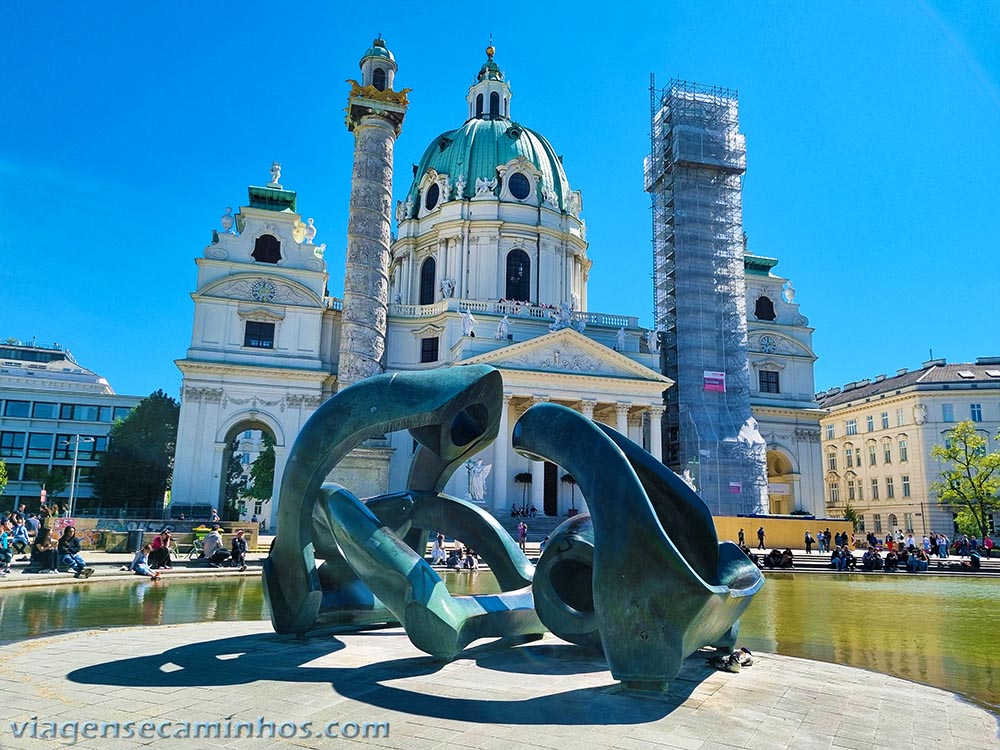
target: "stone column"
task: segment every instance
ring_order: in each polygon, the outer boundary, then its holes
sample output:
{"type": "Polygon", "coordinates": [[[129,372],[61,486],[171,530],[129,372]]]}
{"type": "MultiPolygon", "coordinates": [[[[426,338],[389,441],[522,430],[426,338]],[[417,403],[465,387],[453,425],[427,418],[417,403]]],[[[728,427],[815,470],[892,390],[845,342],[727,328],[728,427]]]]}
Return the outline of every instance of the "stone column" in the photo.
{"type": "MultiPolygon", "coordinates": [[[[531,472],[532,476],[531,491],[531,500],[533,505],[537,508],[540,513],[544,512],[544,491],[545,461],[531,461],[531,472]]],[[[532,399],[533,403],[543,403],[549,400],[549,396],[534,396],[532,399]]]]}
{"type": "Polygon", "coordinates": [[[627,437],[633,442],[640,446],[642,445],[642,417],[641,413],[636,413],[628,415],[628,430],[627,437]]]}
{"type": "Polygon", "coordinates": [[[665,410],[664,406],[652,406],[649,408],[650,430],[650,453],[658,460],[662,462],[662,416],[665,410]]]}
{"type": "Polygon", "coordinates": [[[493,492],[493,501],[492,505],[494,514],[499,517],[508,506],[507,490],[510,479],[508,475],[508,455],[511,445],[508,415],[512,394],[504,393],[503,398],[503,403],[500,415],[500,421],[497,439],[494,443],[493,492]]]}
{"type": "Polygon", "coordinates": [[[619,402],[615,404],[616,420],[615,429],[627,437],[628,435],[628,414],[631,404],[627,402],[619,402]]]}
{"type": "Polygon", "coordinates": [[[581,413],[593,422],[595,408],[597,404],[597,400],[587,399],[583,399],[581,402],[581,413]]]}

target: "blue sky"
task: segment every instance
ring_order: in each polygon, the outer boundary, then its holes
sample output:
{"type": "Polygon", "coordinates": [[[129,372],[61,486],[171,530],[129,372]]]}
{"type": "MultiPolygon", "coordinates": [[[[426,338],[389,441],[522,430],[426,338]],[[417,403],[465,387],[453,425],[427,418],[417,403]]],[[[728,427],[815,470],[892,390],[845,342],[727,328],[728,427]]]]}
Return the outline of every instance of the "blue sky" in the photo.
{"type": "Polygon", "coordinates": [[[590,310],[638,315],[643,325],[652,324],[650,209],[642,184],[642,158],[648,152],[649,73],[738,88],[748,149],[743,216],[752,251],[781,258],[776,271],[792,279],[815,336],[817,389],[917,365],[932,352],[957,362],[1000,353],[998,286],[1000,279],[1000,144],[1000,2],[896,2],[802,3],[675,2],[610,6],[604,3],[378,4],[344,11],[333,3],[6,3],[0,28],[0,244],[1,336],[66,344],[81,363],[105,375],[119,393],[179,392],[180,376],[173,363],[190,343],[195,265],[225,207],[246,203],[246,185],[265,182],[272,159],[283,162],[283,185],[298,191],[300,212],[314,218],[327,251],[331,293],[340,294],[352,143],[342,121],[348,84],[373,36],[382,33],[400,65],[396,86],[412,87],[411,106],[396,152],[396,197],[407,190],[411,167],[434,136],[463,123],[467,88],[482,62],[490,32],[513,90],[512,116],[547,136],[561,155],[572,186],[583,191],[591,259],[590,310]]]}

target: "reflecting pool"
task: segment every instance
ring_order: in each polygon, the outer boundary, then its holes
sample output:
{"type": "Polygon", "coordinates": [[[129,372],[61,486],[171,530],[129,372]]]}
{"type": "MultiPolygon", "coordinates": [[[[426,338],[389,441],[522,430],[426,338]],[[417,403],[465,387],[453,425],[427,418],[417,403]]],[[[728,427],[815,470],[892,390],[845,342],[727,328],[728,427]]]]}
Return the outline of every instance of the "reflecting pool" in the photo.
{"type": "MultiPolygon", "coordinates": [[[[1000,593],[1000,579],[896,575],[833,575],[770,573],[767,582],[741,620],[741,643],[754,651],[771,652],[870,669],[958,692],[1000,712],[1000,647],[997,640],[1000,593]]],[[[8,589],[0,594],[0,643],[91,628],[268,619],[259,578],[183,579],[170,582],[169,577],[157,584],[143,581],[95,582],[39,588],[8,589]]],[[[499,590],[491,573],[446,573],[444,579],[453,594],[491,593],[499,590]]]]}

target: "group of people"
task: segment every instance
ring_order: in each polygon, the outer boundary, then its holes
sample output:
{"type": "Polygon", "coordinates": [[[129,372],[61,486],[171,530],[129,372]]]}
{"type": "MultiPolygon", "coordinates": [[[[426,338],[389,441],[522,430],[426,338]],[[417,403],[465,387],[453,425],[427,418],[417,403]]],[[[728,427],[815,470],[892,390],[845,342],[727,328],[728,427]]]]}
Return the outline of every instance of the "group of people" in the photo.
{"type": "Polygon", "coordinates": [[[511,517],[524,517],[535,518],[538,511],[534,506],[522,506],[512,505],[511,510],[511,517]]]}
{"type": "Polygon", "coordinates": [[[808,529],[804,536],[804,543],[807,554],[812,554],[812,545],[816,543],[819,553],[825,553],[847,547],[852,543],[847,532],[837,532],[831,536],[831,532],[828,526],[826,529],[818,532],[814,539],[808,529]]]}
{"type": "Polygon", "coordinates": [[[480,560],[475,550],[459,545],[449,553],[443,534],[437,533],[431,549],[431,565],[442,565],[455,570],[479,570],[480,560]]]}
{"type": "Polygon", "coordinates": [[[43,504],[38,514],[27,514],[23,503],[16,511],[4,514],[0,520],[0,576],[9,575],[16,554],[22,555],[16,560],[30,562],[26,571],[45,573],[56,573],[62,568],[74,573],[76,578],[89,578],[95,570],[87,565],[80,553],[81,544],[73,525],[64,526],[58,537],[54,530],[54,520],[60,517],[60,507],[54,504],[43,504]]]}

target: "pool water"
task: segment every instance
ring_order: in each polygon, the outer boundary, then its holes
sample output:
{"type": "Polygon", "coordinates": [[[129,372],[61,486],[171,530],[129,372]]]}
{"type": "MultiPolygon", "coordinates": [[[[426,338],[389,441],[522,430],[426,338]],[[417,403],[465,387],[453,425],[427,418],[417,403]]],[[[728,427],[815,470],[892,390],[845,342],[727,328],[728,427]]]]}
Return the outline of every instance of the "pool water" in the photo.
{"type": "MultiPolygon", "coordinates": [[[[960,693],[996,711],[1000,711],[1000,625],[1000,579],[896,575],[830,575],[773,573],[742,618],[740,643],[755,651],[771,652],[870,669],[960,693]]],[[[0,642],[103,627],[268,619],[268,613],[259,578],[236,577],[194,581],[189,579],[169,580],[158,582],[135,581],[95,582],[47,588],[10,589],[0,594],[0,642]]],[[[497,592],[494,576],[487,572],[444,574],[449,589],[456,594],[497,592]]]]}

